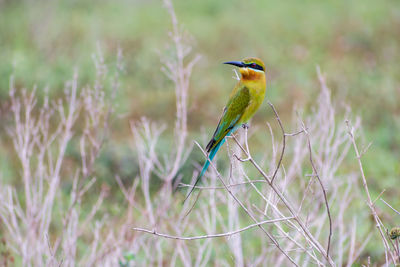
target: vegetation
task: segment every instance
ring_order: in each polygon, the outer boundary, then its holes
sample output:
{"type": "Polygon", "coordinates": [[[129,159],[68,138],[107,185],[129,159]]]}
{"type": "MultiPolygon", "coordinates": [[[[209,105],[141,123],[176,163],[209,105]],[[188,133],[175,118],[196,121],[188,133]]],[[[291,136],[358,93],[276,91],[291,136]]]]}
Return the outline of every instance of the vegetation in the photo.
{"type": "Polygon", "coordinates": [[[198,266],[213,265],[260,266],[268,264],[329,265],[379,265],[399,263],[399,252],[400,200],[398,196],[400,127],[398,97],[400,85],[400,6],[394,1],[213,1],[209,0],[195,1],[155,1],[8,1],[0,1],[0,137],[0,265],[12,266],[73,265],[137,266],[144,265],[198,266]],[[240,130],[234,139],[230,139],[201,185],[201,194],[184,205],[182,201],[205,158],[202,151],[216,124],[221,110],[235,82],[230,68],[219,63],[254,55],[262,58],[267,65],[267,100],[253,120],[248,131],[240,130]],[[169,239],[200,239],[183,241],[169,239]]]}

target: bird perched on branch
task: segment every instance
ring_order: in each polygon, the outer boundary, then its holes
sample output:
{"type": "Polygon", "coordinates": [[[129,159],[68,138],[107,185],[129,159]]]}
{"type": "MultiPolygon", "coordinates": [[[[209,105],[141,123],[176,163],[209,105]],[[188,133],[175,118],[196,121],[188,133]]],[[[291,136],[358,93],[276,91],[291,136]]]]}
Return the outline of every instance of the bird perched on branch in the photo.
{"type": "Polygon", "coordinates": [[[225,137],[229,136],[237,130],[240,126],[247,127],[247,123],[249,120],[255,113],[263,102],[266,89],[265,65],[259,58],[247,58],[241,61],[231,61],[223,63],[238,67],[241,74],[241,77],[231,93],[229,100],[223,111],[222,116],[214,133],[206,148],[208,154],[208,158],[203,167],[194,185],[184,201],[188,198],[208,168],[210,163],[213,159],[220,148],[225,141],[225,137]]]}

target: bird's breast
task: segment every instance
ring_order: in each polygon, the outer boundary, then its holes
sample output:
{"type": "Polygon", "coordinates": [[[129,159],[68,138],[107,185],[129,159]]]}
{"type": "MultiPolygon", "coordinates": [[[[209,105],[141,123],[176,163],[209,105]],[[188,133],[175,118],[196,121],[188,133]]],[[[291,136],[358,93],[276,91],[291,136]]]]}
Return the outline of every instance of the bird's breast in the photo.
{"type": "Polygon", "coordinates": [[[264,99],[265,95],[265,86],[263,87],[255,87],[249,88],[250,94],[250,100],[249,104],[244,112],[244,113],[241,119],[240,123],[246,123],[255,113],[258,110],[262,103],[264,99]]]}
{"type": "Polygon", "coordinates": [[[244,123],[248,121],[255,113],[258,110],[264,99],[266,90],[266,77],[264,72],[256,71],[247,68],[245,69],[240,69],[242,76],[241,82],[245,87],[249,89],[250,97],[250,101],[242,117],[240,123],[244,123]]]}

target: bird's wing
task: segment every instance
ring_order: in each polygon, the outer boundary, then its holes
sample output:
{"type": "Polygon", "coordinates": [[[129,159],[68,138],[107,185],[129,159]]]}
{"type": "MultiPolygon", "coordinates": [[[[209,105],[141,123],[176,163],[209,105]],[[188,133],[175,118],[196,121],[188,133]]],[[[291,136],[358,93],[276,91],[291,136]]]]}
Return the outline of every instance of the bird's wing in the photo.
{"type": "Polygon", "coordinates": [[[245,110],[248,106],[250,102],[250,93],[248,87],[243,86],[237,90],[237,91],[230,99],[219,122],[217,127],[212,138],[208,144],[206,148],[207,152],[213,149],[226,135],[235,127],[242,116],[245,110]]]}

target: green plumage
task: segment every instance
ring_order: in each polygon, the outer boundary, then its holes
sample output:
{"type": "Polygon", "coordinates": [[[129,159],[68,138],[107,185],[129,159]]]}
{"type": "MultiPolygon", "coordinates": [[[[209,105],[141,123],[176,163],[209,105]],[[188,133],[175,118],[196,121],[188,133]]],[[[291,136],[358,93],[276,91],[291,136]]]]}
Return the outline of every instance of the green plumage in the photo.
{"type": "Polygon", "coordinates": [[[212,138],[208,144],[206,148],[207,152],[210,152],[215,146],[217,144],[228,134],[228,132],[235,128],[238,123],[243,115],[245,110],[249,106],[250,100],[250,93],[248,88],[242,85],[242,88],[238,90],[236,94],[229,100],[227,105],[224,110],[222,117],[220,120],[212,138]]]}

